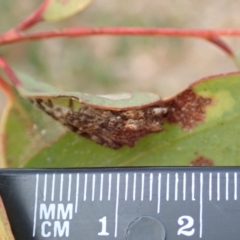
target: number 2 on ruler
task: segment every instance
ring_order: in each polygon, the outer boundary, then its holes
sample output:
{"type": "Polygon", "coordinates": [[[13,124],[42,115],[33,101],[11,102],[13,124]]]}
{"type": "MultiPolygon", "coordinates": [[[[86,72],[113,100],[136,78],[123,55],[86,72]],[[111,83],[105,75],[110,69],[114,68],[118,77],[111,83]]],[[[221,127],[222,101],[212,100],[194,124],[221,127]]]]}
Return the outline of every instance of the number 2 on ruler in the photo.
{"type": "Polygon", "coordinates": [[[178,234],[179,235],[192,236],[194,234],[195,230],[196,229],[192,228],[194,224],[194,219],[190,216],[181,216],[180,218],[179,216],[178,223],[181,227],[182,226],[178,231],[177,235],[178,234]],[[186,220],[186,224],[184,226],[184,220],[186,220]],[[190,229],[191,227],[191,231],[190,229]]]}
{"type": "Polygon", "coordinates": [[[99,236],[108,236],[109,234],[106,229],[107,227],[107,219],[105,215],[103,218],[99,219],[99,222],[103,223],[102,224],[102,228],[101,232],[98,233],[99,236]]]}

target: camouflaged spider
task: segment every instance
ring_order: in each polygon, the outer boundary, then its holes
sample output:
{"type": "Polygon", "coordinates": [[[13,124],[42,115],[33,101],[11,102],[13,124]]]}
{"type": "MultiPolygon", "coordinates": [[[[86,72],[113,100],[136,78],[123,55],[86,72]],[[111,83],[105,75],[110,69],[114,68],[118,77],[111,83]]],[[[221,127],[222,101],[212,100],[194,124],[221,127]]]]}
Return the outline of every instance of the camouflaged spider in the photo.
{"type": "Polygon", "coordinates": [[[73,100],[69,99],[69,107],[62,107],[54,105],[50,99],[33,99],[34,104],[58,121],[69,128],[72,131],[101,145],[115,149],[118,149],[126,145],[132,148],[137,140],[151,133],[159,132],[163,130],[162,125],[165,116],[167,112],[167,108],[160,106],[149,106],[137,109],[119,110],[118,111],[87,106],[80,107],[77,111],[73,109],[73,100]]]}

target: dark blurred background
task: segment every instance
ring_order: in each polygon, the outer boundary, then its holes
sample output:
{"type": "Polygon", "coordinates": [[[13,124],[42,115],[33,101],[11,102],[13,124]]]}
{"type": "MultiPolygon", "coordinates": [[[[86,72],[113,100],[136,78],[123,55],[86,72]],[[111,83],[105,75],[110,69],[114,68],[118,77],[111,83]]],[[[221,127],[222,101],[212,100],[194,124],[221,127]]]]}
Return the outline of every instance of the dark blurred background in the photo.
{"type": "MultiPolygon", "coordinates": [[[[21,43],[0,47],[0,52],[12,66],[40,80],[49,82],[62,89],[69,90],[76,90],[94,93],[108,93],[130,91],[149,91],[157,93],[164,97],[171,95],[186,87],[190,83],[203,77],[210,75],[229,72],[237,70],[231,59],[213,45],[200,39],[188,38],[144,37],[125,37],[97,36],[93,37],[56,39],[21,43]]],[[[43,23],[31,30],[50,29],[56,29],[66,27],[97,26],[132,26],[155,27],[200,28],[206,29],[221,28],[240,28],[240,1],[228,0],[204,0],[200,1],[182,0],[96,0],[86,9],[77,15],[63,21],[51,23],[43,23]]],[[[18,23],[31,13],[41,2],[41,0],[30,1],[14,0],[0,0],[0,32],[4,32],[18,23]]],[[[240,38],[224,38],[236,51],[240,51],[240,38]]],[[[0,92],[0,105],[3,106],[5,100],[0,92]]]]}

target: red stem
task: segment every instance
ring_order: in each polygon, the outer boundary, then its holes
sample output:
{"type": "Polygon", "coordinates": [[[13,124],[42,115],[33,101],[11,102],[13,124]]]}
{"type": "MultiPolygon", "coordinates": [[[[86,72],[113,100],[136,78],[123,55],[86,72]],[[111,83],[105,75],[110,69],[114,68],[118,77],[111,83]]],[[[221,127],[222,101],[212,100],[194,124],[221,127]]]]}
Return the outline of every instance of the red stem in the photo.
{"type": "Polygon", "coordinates": [[[13,99],[13,95],[12,90],[9,84],[0,76],[0,89],[4,92],[6,96],[9,100],[13,99]]]}
{"type": "Polygon", "coordinates": [[[229,55],[229,56],[234,57],[235,57],[235,55],[231,48],[220,38],[218,37],[212,37],[207,39],[205,39],[212,43],[216,45],[229,55]]]}
{"type": "Polygon", "coordinates": [[[6,74],[7,75],[14,86],[19,86],[23,85],[21,83],[15,74],[7,63],[4,58],[0,56],[0,67],[6,74]]]}
{"type": "Polygon", "coordinates": [[[42,15],[46,8],[50,2],[52,0],[45,0],[32,14],[21,23],[15,28],[12,30],[19,31],[23,31],[31,27],[36,24],[42,20],[42,15]]]}
{"type": "Polygon", "coordinates": [[[240,37],[240,29],[228,29],[212,30],[190,29],[163,28],[153,28],[131,27],[105,27],[103,28],[70,28],[61,30],[41,31],[33,33],[12,32],[6,35],[6,34],[0,36],[0,45],[13,43],[18,42],[45,39],[49,38],[66,37],[75,37],[97,35],[127,35],[131,36],[132,35],[145,36],[149,35],[150,36],[157,36],[180,37],[196,37],[208,39],[219,36],[236,36],[240,37]]]}

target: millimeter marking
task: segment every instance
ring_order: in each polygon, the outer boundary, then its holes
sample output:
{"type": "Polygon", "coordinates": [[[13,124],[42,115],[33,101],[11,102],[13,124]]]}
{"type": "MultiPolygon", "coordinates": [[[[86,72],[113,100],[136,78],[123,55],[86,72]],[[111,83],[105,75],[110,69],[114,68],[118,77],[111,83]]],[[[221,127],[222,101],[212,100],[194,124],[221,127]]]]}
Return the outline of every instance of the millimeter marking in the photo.
{"type": "Polygon", "coordinates": [[[212,173],[210,173],[209,176],[209,201],[212,201],[212,173]]]}
{"type": "Polygon", "coordinates": [[[234,200],[237,200],[237,174],[235,171],[234,176],[234,200]]]}
{"type": "Polygon", "coordinates": [[[136,173],[134,173],[133,187],[133,201],[135,201],[136,197],[136,173]]]}
{"type": "Polygon", "coordinates": [[[142,176],[141,181],[142,179],[141,186],[141,201],[143,201],[144,197],[144,187],[145,175],[146,174],[142,173],[142,176]]]}
{"type": "Polygon", "coordinates": [[[160,213],[160,209],[161,199],[161,173],[159,173],[158,176],[158,201],[157,212],[160,213]]]}
{"type": "Polygon", "coordinates": [[[88,174],[85,174],[84,185],[84,201],[86,201],[87,197],[87,186],[88,174]]]}
{"type": "Polygon", "coordinates": [[[96,176],[97,175],[93,174],[92,179],[92,201],[94,201],[95,195],[95,184],[96,176]]]}
{"type": "Polygon", "coordinates": [[[149,179],[149,201],[152,201],[152,195],[153,181],[153,173],[151,173],[149,179]]]}
{"type": "Polygon", "coordinates": [[[186,173],[183,173],[183,199],[185,202],[186,198],[186,173]]]}
{"type": "Polygon", "coordinates": [[[129,177],[128,172],[125,176],[125,201],[127,201],[128,195],[128,181],[129,177]]]}
{"type": "Polygon", "coordinates": [[[69,174],[69,178],[68,187],[68,201],[70,201],[71,197],[71,186],[72,178],[72,174],[69,174]]]}
{"type": "Polygon", "coordinates": [[[34,211],[34,215],[33,230],[33,237],[35,237],[36,231],[36,221],[37,215],[38,199],[38,190],[39,178],[39,174],[36,174],[36,178],[35,193],[35,200],[34,211]]]}
{"type": "Polygon", "coordinates": [[[196,174],[192,173],[192,190],[191,188],[192,192],[192,201],[195,201],[195,175],[196,174]]]}
{"type": "Polygon", "coordinates": [[[217,201],[221,200],[220,199],[220,174],[218,171],[217,176],[217,201]]]}
{"type": "Polygon", "coordinates": [[[55,174],[53,174],[52,183],[52,190],[51,197],[51,201],[54,201],[55,185],[55,174]]]}
{"type": "Polygon", "coordinates": [[[101,174],[101,178],[100,187],[100,193],[99,200],[102,201],[103,195],[103,184],[104,176],[105,175],[101,174]]]}
{"type": "Polygon", "coordinates": [[[117,189],[116,194],[116,201],[115,216],[115,226],[114,237],[117,237],[118,221],[118,215],[119,199],[119,191],[120,179],[120,175],[118,172],[117,177],[117,182],[116,191],[117,189]]]}
{"type": "Polygon", "coordinates": [[[167,177],[166,186],[166,200],[169,201],[169,187],[170,181],[170,177],[169,173],[167,173],[167,177]]]}
{"type": "Polygon", "coordinates": [[[178,199],[178,181],[179,183],[178,173],[175,173],[175,201],[179,200],[178,199]]]}
{"type": "Polygon", "coordinates": [[[112,178],[112,174],[110,173],[108,177],[108,181],[109,179],[108,184],[108,201],[112,200],[111,199],[111,190],[112,178]]]}
{"type": "Polygon", "coordinates": [[[47,174],[45,174],[44,181],[44,188],[43,201],[46,201],[47,189],[47,174]]]}
{"type": "Polygon", "coordinates": [[[226,196],[226,200],[228,200],[229,196],[228,197],[229,188],[228,190],[229,186],[229,175],[227,172],[225,176],[226,178],[226,193],[225,191],[226,195],[225,198],[226,196]]]}
{"type": "Polygon", "coordinates": [[[203,226],[202,222],[203,216],[203,173],[200,173],[200,212],[199,217],[200,215],[199,223],[200,221],[199,237],[202,238],[202,230],[203,226]]]}
{"type": "Polygon", "coordinates": [[[62,201],[63,190],[63,186],[64,176],[65,175],[61,174],[60,187],[60,192],[59,201],[62,201]]]}
{"type": "Polygon", "coordinates": [[[79,191],[79,173],[77,174],[76,183],[76,191],[75,206],[75,212],[76,214],[78,209],[78,205],[79,191]]]}

